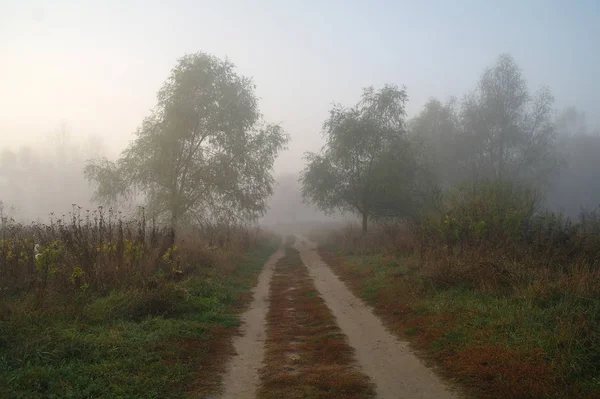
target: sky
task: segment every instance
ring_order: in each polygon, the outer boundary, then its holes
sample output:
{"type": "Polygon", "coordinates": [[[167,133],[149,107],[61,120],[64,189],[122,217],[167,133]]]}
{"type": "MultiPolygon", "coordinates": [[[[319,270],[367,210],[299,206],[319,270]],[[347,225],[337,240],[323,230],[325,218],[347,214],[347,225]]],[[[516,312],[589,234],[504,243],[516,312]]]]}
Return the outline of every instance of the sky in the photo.
{"type": "Polygon", "coordinates": [[[75,137],[101,136],[112,158],[131,141],[133,132],[156,103],[156,93],[179,57],[199,50],[232,60],[241,74],[253,77],[265,121],[281,123],[292,139],[288,150],[278,158],[275,173],[294,173],[302,169],[304,151],[317,151],[322,145],[321,126],[333,102],[351,105],[358,100],[362,87],[390,83],[406,86],[409,95],[408,114],[415,115],[429,97],[461,96],[474,88],[480,75],[502,53],[509,53],[517,60],[533,90],[545,84],[554,92],[557,108],[573,105],[586,112],[591,123],[600,123],[600,74],[600,1],[360,1],[109,1],[0,1],[0,149],[39,142],[64,124],[75,137]]]}

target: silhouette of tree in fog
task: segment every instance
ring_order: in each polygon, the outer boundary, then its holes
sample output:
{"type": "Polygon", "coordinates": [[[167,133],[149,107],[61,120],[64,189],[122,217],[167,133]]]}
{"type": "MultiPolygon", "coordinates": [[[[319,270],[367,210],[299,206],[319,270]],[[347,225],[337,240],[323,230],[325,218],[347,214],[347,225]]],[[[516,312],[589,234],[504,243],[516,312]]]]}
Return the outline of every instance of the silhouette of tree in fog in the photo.
{"type": "Polygon", "coordinates": [[[337,210],[355,213],[362,217],[362,229],[366,232],[369,217],[411,217],[419,206],[421,183],[432,182],[431,176],[426,176],[427,170],[419,156],[416,146],[407,138],[405,123],[405,105],[407,97],[406,91],[391,85],[387,85],[377,92],[372,88],[364,89],[361,101],[351,109],[336,104],[324,124],[325,145],[321,153],[309,153],[306,157],[308,162],[301,175],[303,197],[306,201],[314,204],[323,211],[330,212],[337,210]]]}
{"type": "Polygon", "coordinates": [[[432,97],[424,106],[421,112],[409,122],[410,133],[416,134],[416,138],[421,139],[424,143],[425,152],[431,163],[443,186],[448,187],[461,182],[465,177],[465,173],[457,165],[459,161],[457,156],[460,137],[460,122],[457,109],[457,101],[453,98],[449,101],[444,103],[432,97]]]}
{"type": "Polygon", "coordinates": [[[237,74],[232,63],[203,53],[196,53],[181,58],[158,93],[158,103],[151,115],[145,118],[137,132],[137,137],[114,163],[104,159],[92,162],[85,168],[86,177],[97,186],[95,200],[112,203],[120,197],[130,197],[138,193],[143,193],[148,208],[153,215],[168,221],[174,227],[185,217],[203,218],[234,217],[246,220],[254,219],[264,213],[268,196],[272,193],[273,179],[270,173],[276,156],[289,139],[280,126],[263,123],[258,107],[252,80],[237,74]]]}
{"type": "Polygon", "coordinates": [[[519,68],[511,56],[504,54],[499,57],[495,65],[485,70],[475,91],[466,96],[458,108],[453,100],[445,105],[435,99],[428,102],[423,110],[410,124],[414,133],[428,142],[428,146],[439,166],[438,171],[445,182],[453,184],[466,181],[476,182],[484,179],[507,178],[547,184],[560,165],[560,159],[556,150],[556,132],[553,120],[553,96],[547,88],[542,88],[532,96],[519,68]]]}
{"type": "Polygon", "coordinates": [[[565,166],[561,169],[548,195],[547,202],[551,209],[564,212],[571,217],[577,217],[582,210],[592,211],[600,205],[600,179],[598,178],[600,169],[600,131],[591,132],[587,124],[585,114],[572,107],[568,107],[559,113],[556,122],[558,134],[557,144],[559,153],[565,162],[565,166]]]}

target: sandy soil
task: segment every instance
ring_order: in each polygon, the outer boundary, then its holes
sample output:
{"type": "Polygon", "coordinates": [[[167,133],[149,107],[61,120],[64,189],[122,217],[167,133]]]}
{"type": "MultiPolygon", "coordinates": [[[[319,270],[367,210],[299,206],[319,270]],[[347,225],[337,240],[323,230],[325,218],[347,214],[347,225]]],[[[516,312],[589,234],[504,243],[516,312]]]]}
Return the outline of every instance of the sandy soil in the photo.
{"type": "Polygon", "coordinates": [[[316,245],[303,237],[298,236],[295,245],[308,269],[316,287],[335,317],[340,329],[348,338],[350,344],[355,350],[357,360],[362,369],[376,384],[376,391],[379,398],[450,398],[455,397],[439,378],[414,355],[406,343],[399,340],[386,329],[381,322],[363,302],[353,295],[350,291],[321,259],[316,250],[316,245]]]}
{"type": "Polygon", "coordinates": [[[242,316],[242,335],[236,338],[233,343],[237,354],[230,363],[223,380],[224,391],[222,399],[250,399],[256,397],[256,392],[259,381],[259,370],[262,366],[264,355],[264,348],[266,324],[266,317],[269,306],[269,289],[275,265],[279,259],[284,256],[284,251],[281,247],[269,259],[259,277],[257,285],[253,291],[253,301],[249,308],[242,316]]]}

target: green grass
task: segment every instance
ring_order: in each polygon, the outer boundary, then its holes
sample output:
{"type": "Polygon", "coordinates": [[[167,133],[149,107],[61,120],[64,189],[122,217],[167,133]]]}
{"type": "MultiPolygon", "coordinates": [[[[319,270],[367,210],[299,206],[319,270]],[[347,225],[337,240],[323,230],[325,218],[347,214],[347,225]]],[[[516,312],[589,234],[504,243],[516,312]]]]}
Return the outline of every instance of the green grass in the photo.
{"type": "Polygon", "coordinates": [[[266,245],[247,255],[231,276],[221,276],[216,273],[197,274],[177,283],[165,281],[149,292],[139,289],[113,292],[106,297],[98,298],[74,310],[69,307],[42,312],[29,309],[24,300],[3,305],[15,311],[4,312],[0,319],[0,397],[13,398],[87,398],[92,397],[115,398],[183,398],[202,375],[199,365],[208,355],[207,343],[221,330],[236,327],[239,323],[236,311],[241,293],[249,290],[266,259],[274,250],[273,245],[266,245]]]}
{"type": "Polygon", "coordinates": [[[403,332],[408,336],[413,336],[418,334],[419,332],[419,328],[415,327],[412,327],[407,329],[403,332]]]}

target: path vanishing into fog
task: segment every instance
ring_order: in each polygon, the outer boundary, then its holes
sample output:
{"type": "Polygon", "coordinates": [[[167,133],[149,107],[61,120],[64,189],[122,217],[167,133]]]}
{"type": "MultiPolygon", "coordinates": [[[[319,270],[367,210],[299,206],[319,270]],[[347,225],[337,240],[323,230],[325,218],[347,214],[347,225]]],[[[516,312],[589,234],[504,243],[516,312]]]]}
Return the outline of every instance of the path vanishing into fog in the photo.
{"type": "MultiPolygon", "coordinates": [[[[321,259],[316,249],[316,245],[304,237],[297,235],[294,245],[309,273],[317,290],[334,317],[339,327],[354,351],[358,369],[369,377],[375,385],[375,390],[378,398],[451,398],[455,397],[444,383],[414,355],[406,343],[401,341],[387,330],[368,306],[355,296],[321,259]]],[[[275,266],[284,255],[284,251],[280,249],[267,262],[254,291],[254,298],[251,307],[243,315],[242,335],[235,339],[234,344],[237,354],[232,360],[223,381],[224,392],[222,398],[227,399],[256,398],[260,382],[260,369],[269,365],[264,363],[266,332],[266,317],[269,306],[269,289],[275,266]]]]}

